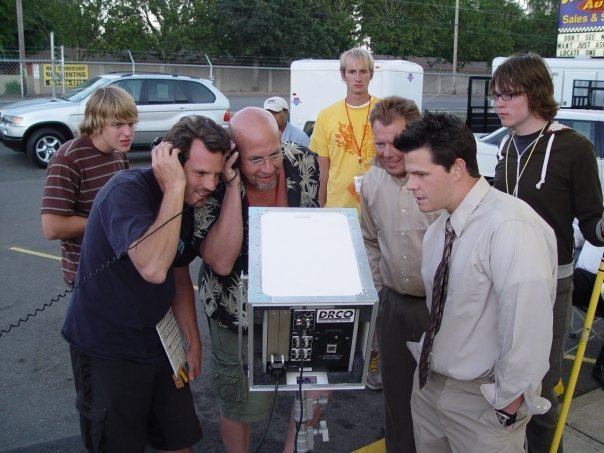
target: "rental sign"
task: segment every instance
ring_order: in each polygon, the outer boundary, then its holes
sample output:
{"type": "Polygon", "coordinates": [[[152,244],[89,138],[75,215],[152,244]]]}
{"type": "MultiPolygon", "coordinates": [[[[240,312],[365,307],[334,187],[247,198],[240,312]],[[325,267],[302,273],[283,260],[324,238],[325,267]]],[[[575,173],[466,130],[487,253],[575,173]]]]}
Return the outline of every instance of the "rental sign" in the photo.
{"type": "MultiPolygon", "coordinates": [[[[84,64],[68,64],[63,66],[63,77],[61,78],[61,65],[55,65],[55,75],[54,80],[57,87],[65,86],[66,87],[76,87],[78,86],[88,79],[88,65],[84,64]]],[[[44,86],[48,87],[52,87],[53,82],[52,71],[52,65],[47,64],[43,65],[44,82],[44,86]]]]}

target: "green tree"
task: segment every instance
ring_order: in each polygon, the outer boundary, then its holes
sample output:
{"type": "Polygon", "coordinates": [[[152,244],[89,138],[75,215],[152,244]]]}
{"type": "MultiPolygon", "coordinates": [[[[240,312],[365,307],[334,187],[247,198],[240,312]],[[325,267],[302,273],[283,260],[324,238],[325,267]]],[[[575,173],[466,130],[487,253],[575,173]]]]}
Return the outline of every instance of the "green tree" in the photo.
{"type": "Polygon", "coordinates": [[[57,0],[50,2],[43,0],[32,0],[24,3],[28,5],[28,16],[33,28],[39,32],[38,47],[43,49],[50,47],[50,32],[54,32],[54,41],[56,46],[62,45],[68,48],[77,49],[90,49],[96,46],[101,32],[102,22],[101,20],[105,5],[103,0],[57,0]]]}
{"type": "Polygon", "coordinates": [[[460,12],[458,60],[462,62],[479,61],[491,62],[494,57],[513,53],[515,46],[514,38],[510,33],[510,27],[522,20],[523,12],[517,3],[508,1],[492,0],[464,0],[463,7],[460,12]]]}
{"type": "Polygon", "coordinates": [[[257,62],[262,61],[268,62],[294,58],[338,55],[341,51],[356,44],[354,9],[354,2],[345,0],[233,0],[228,2],[218,2],[216,6],[216,40],[222,51],[234,57],[247,58],[257,62]]]}
{"type": "Polygon", "coordinates": [[[527,7],[530,13],[540,12],[547,14],[553,14],[558,15],[560,3],[560,0],[527,0],[527,7]]]}
{"type": "Polygon", "coordinates": [[[365,0],[359,2],[358,9],[361,25],[361,33],[370,46],[374,53],[378,54],[398,56],[416,56],[420,55],[437,56],[436,48],[442,32],[439,28],[434,9],[420,3],[403,1],[397,2],[386,0],[365,0]]]}
{"type": "Polygon", "coordinates": [[[151,0],[143,3],[135,0],[133,4],[139,4],[141,12],[152,37],[153,49],[159,52],[166,57],[170,54],[185,53],[195,56],[200,53],[213,53],[217,51],[214,32],[215,1],[165,0],[151,0]]]}
{"type": "MultiPolygon", "coordinates": [[[[22,1],[24,40],[24,45],[27,53],[33,50],[40,50],[48,48],[50,26],[56,7],[54,3],[46,2],[39,0],[22,1]]],[[[19,45],[18,38],[16,11],[15,0],[0,0],[0,20],[2,24],[0,28],[0,48],[7,50],[16,51],[19,45]]],[[[76,3],[75,1],[57,0],[60,10],[64,8],[66,3],[76,3]]]]}
{"type": "MultiPolygon", "coordinates": [[[[23,2],[26,52],[49,48],[49,32],[54,31],[56,44],[70,48],[117,53],[127,50],[145,55],[153,52],[163,60],[173,59],[199,61],[204,53],[214,56],[228,55],[233,62],[250,62],[266,64],[285,63],[294,59],[311,57],[335,58],[344,50],[358,44],[368,45],[377,55],[408,56],[423,56],[452,61],[455,0],[146,0],[28,0],[23,2]]],[[[460,66],[469,61],[491,61],[494,56],[505,55],[518,51],[534,51],[546,56],[555,56],[559,0],[528,0],[526,9],[522,9],[515,0],[460,0],[458,58],[460,66]]],[[[18,47],[14,0],[0,0],[0,51],[15,51],[18,47]]]]}
{"type": "Polygon", "coordinates": [[[527,4],[528,12],[512,31],[515,38],[515,51],[530,52],[535,52],[544,57],[556,57],[559,12],[560,0],[528,0],[527,4]]]}
{"type": "Polygon", "coordinates": [[[101,27],[102,33],[97,41],[96,48],[104,51],[128,50],[136,52],[149,50],[155,44],[148,25],[145,21],[139,7],[144,2],[136,2],[129,0],[114,0],[105,2],[105,9],[103,14],[101,27]]]}
{"type": "MultiPolygon", "coordinates": [[[[24,35],[26,54],[36,51],[49,49],[50,43],[50,32],[55,32],[55,44],[73,48],[86,48],[91,47],[99,35],[99,18],[103,9],[103,0],[55,0],[51,2],[44,0],[28,0],[22,2],[24,35]]],[[[3,25],[0,29],[0,49],[15,51],[18,47],[16,12],[14,0],[0,0],[0,21],[3,25]]]]}
{"type": "MultiPolygon", "coordinates": [[[[470,61],[491,61],[495,56],[508,54],[529,48],[536,51],[552,46],[555,50],[557,15],[557,7],[552,0],[535,0],[531,7],[536,9],[526,12],[513,0],[460,0],[458,34],[458,61],[461,66],[470,61]]],[[[437,58],[451,62],[453,58],[453,42],[455,15],[455,0],[436,0],[420,2],[416,0],[360,0],[358,4],[362,35],[375,53],[398,56],[420,56],[437,58]]]]}
{"type": "Polygon", "coordinates": [[[0,0],[0,23],[3,24],[0,28],[0,51],[3,52],[7,50],[13,50],[18,48],[17,25],[15,6],[15,0],[0,0]]]}

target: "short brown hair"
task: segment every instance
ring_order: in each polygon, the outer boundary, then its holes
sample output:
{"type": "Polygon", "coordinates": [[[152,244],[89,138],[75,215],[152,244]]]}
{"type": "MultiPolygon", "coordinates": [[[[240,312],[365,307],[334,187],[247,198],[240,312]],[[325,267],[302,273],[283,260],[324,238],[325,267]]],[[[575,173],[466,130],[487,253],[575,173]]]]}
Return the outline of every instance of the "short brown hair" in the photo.
{"type": "Polygon", "coordinates": [[[377,120],[385,126],[389,126],[397,118],[403,118],[407,123],[419,119],[421,115],[418,107],[414,101],[398,96],[390,96],[382,99],[374,105],[370,114],[370,122],[372,127],[377,120]]]}
{"type": "Polygon", "coordinates": [[[92,94],[86,105],[84,119],[79,126],[79,131],[80,135],[90,135],[103,129],[108,123],[113,121],[131,123],[136,123],[138,120],[138,113],[135,102],[131,95],[123,89],[116,86],[108,86],[99,88],[92,94]]]}
{"type": "Polygon", "coordinates": [[[554,88],[552,78],[547,65],[542,57],[534,53],[522,54],[518,53],[511,56],[498,66],[494,73],[490,83],[490,91],[492,95],[496,88],[503,93],[525,93],[528,99],[529,109],[535,116],[549,121],[553,120],[558,110],[558,105],[554,98],[554,88]]]}

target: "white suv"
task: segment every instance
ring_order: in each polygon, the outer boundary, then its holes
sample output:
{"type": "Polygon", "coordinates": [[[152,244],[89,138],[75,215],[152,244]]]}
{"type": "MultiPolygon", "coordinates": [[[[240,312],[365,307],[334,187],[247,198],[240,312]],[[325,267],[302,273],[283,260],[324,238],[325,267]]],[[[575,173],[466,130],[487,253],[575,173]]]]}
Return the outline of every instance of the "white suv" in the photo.
{"type": "Polygon", "coordinates": [[[86,104],[93,91],[102,86],[115,85],[124,89],[132,95],[137,105],[139,116],[139,120],[134,136],[132,149],[148,149],[153,140],[158,136],[163,136],[181,117],[194,114],[209,117],[218,124],[226,127],[230,118],[230,104],[227,98],[208,80],[193,77],[168,74],[128,73],[110,73],[90,79],[76,89],[56,99],[35,99],[7,105],[0,110],[0,141],[6,146],[16,151],[25,152],[32,162],[44,169],[52,156],[64,142],[77,136],[78,126],[83,118],[86,104]]]}
{"type": "MultiPolygon", "coordinates": [[[[589,139],[594,146],[598,165],[601,183],[604,191],[604,110],[560,109],[555,117],[559,122],[572,128],[589,139]]],[[[508,128],[502,127],[487,135],[477,138],[477,157],[480,174],[484,176],[490,181],[494,178],[499,144],[508,133],[508,128]]]]}

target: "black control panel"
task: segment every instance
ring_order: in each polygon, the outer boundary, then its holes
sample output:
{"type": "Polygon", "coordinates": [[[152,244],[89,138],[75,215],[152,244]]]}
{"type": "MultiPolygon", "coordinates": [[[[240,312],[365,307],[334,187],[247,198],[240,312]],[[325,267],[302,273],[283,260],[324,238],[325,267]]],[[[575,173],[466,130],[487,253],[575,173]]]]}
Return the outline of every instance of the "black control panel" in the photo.
{"type": "Polygon", "coordinates": [[[357,310],[348,308],[332,308],[330,309],[313,309],[309,310],[297,309],[291,309],[291,321],[289,359],[288,370],[298,370],[301,364],[306,368],[310,367],[313,371],[349,371],[351,354],[354,354],[355,328],[355,322],[357,315],[357,310]]]}

